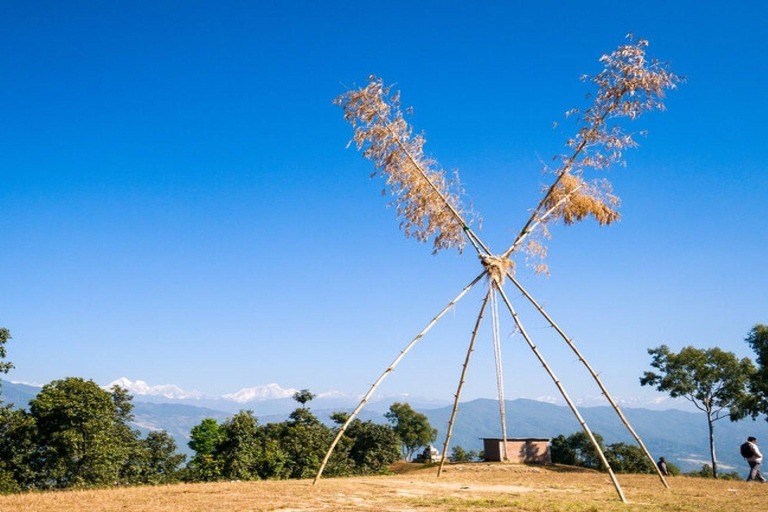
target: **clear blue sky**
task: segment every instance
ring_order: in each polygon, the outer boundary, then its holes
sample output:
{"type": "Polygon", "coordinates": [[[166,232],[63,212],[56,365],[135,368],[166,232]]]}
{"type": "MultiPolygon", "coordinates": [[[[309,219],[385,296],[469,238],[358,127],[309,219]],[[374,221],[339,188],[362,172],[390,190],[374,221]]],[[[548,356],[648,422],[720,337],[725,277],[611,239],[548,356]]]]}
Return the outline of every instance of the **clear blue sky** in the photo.
{"type": "MultiPolygon", "coordinates": [[[[689,80],[667,99],[668,112],[649,114],[635,124],[650,133],[609,176],[623,201],[621,222],[605,229],[586,224],[552,230],[549,279],[521,267],[518,275],[571,335],[617,396],[655,396],[637,382],[649,362],[648,347],[719,346],[743,356],[752,355],[742,339],[754,323],[768,323],[768,198],[766,142],[768,46],[764,37],[768,12],[765,2],[568,3],[564,2],[33,2],[0,4],[0,324],[12,331],[8,358],[18,366],[6,378],[41,383],[73,374],[105,383],[122,376],[216,394],[274,381],[284,387],[363,392],[395,355],[481,268],[471,253],[430,255],[430,247],[404,238],[377,180],[368,180],[372,165],[344,146],[352,133],[331,99],[375,73],[402,90],[403,103],[416,108],[411,122],[428,136],[426,150],[448,169],[458,168],[470,199],[485,219],[480,235],[498,252],[505,248],[540,197],[542,162],[561,152],[573,126],[551,127],[572,106],[584,106],[582,74],[599,72],[598,57],[623,43],[628,31],[651,41],[649,50],[689,80]]],[[[420,344],[381,390],[447,398],[452,394],[483,290],[477,289],[420,344]]],[[[555,388],[504,319],[506,396],[555,395],[555,388]]],[[[598,394],[575,360],[513,292],[527,326],[575,398],[598,394]]],[[[486,330],[470,372],[466,398],[495,395],[490,334],[486,330]]]]}

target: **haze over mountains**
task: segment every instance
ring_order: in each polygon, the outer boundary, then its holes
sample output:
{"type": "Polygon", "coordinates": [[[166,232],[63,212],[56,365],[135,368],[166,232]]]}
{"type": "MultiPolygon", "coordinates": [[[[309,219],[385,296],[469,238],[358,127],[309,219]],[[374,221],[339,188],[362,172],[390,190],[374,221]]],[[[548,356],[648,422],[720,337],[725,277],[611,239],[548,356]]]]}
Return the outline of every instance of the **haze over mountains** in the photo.
{"type": "MultiPolygon", "coordinates": [[[[123,378],[109,383],[105,388],[118,384],[134,395],[134,425],[144,433],[154,430],[165,430],[174,437],[181,452],[190,453],[188,445],[190,429],[206,418],[213,418],[220,422],[240,410],[252,410],[260,424],[284,421],[298,405],[291,397],[296,390],[273,384],[249,388],[219,396],[207,396],[196,391],[186,391],[172,385],[151,386],[141,380],[133,381],[123,378]]],[[[709,462],[708,433],[704,414],[673,409],[654,410],[623,405],[622,410],[653,455],[665,457],[685,471],[697,470],[709,462]]],[[[509,437],[553,437],[577,432],[580,428],[569,408],[542,401],[519,399],[506,401],[507,429],[509,437]]],[[[451,446],[460,445],[466,449],[482,450],[481,437],[500,437],[499,412],[497,400],[479,399],[461,403],[451,446]]],[[[768,422],[745,420],[733,423],[725,419],[715,423],[718,458],[722,470],[744,472],[746,465],[738,453],[739,444],[749,435],[768,440],[768,422]]],[[[408,402],[417,410],[427,415],[431,424],[439,430],[436,445],[441,448],[452,405],[446,401],[412,396],[398,395],[378,398],[371,401],[361,414],[359,419],[385,423],[384,414],[394,401],[408,402]]],[[[611,408],[606,406],[591,407],[582,404],[580,410],[591,429],[604,437],[606,445],[617,442],[634,443],[632,439],[611,408]]],[[[331,424],[330,415],[337,411],[350,411],[359,403],[360,395],[335,392],[321,393],[307,405],[324,423],[331,424]]],[[[0,396],[4,402],[23,407],[41,390],[39,386],[3,381],[0,396]]]]}

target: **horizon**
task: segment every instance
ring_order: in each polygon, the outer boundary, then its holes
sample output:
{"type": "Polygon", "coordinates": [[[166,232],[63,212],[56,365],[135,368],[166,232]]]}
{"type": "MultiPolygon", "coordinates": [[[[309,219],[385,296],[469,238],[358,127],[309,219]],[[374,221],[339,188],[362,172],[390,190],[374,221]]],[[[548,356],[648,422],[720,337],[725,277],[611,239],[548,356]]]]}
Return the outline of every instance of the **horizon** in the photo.
{"type": "MultiPolygon", "coordinates": [[[[157,384],[150,384],[140,379],[132,380],[124,376],[106,383],[96,383],[103,389],[107,390],[116,384],[127,390],[133,397],[134,401],[142,401],[141,397],[148,397],[169,402],[180,401],[215,401],[222,400],[245,404],[275,400],[291,400],[293,393],[300,389],[290,387],[284,388],[277,383],[259,384],[223,394],[213,394],[197,389],[182,389],[173,383],[157,384]],[[268,389],[281,396],[260,396],[256,398],[245,396],[238,397],[241,393],[251,391],[262,391],[268,389]],[[173,387],[173,393],[166,388],[173,387]]],[[[661,395],[650,400],[639,396],[613,396],[622,409],[675,410],[686,412],[701,412],[687,400],[681,397],[676,399],[665,395],[661,395]]],[[[452,400],[431,396],[406,393],[383,395],[379,394],[371,397],[371,402],[384,401],[394,398],[411,398],[419,403],[431,401],[448,405],[452,400]]],[[[352,400],[351,404],[356,404],[364,394],[327,388],[327,390],[309,390],[315,394],[315,399],[343,399],[352,400]]],[[[523,396],[512,398],[505,398],[506,401],[527,400],[563,407],[568,407],[561,396],[523,396]]],[[[611,406],[601,394],[576,398],[573,402],[580,407],[599,407],[611,406]]],[[[46,384],[0,379],[0,384],[5,381],[15,384],[38,388],[42,388],[46,384]]],[[[498,396],[480,396],[460,401],[464,403],[480,400],[489,400],[498,401],[498,396]]]]}
{"type": "MultiPolygon", "coordinates": [[[[7,359],[16,366],[5,378],[44,383],[70,375],[107,383],[124,374],[195,390],[202,381],[217,396],[261,382],[283,382],[300,389],[334,389],[363,394],[399,352],[481,269],[471,253],[430,255],[431,247],[405,238],[370,163],[346,145],[353,133],[331,100],[376,74],[401,91],[403,106],[415,108],[410,122],[426,135],[425,151],[447,169],[458,169],[470,203],[485,218],[479,234],[491,247],[505,249],[541,197],[542,163],[562,152],[575,127],[562,114],[574,106],[584,107],[589,87],[578,78],[601,71],[600,56],[625,43],[627,32],[650,42],[648,52],[688,79],[665,98],[667,111],[646,114],[628,128],[649,133],[626,156],[626,165],[606,173],[622,201],[622,221],[603,230],[590,221],[570,227],[553,226],[548,259],[551,277],[537,276],[518,254],[517,277],[568,333],[614,395],[650,401],[665,396],[638,382],[650,365],[649,347],[714,347],[755,358],[743,339],[754,324],[768,323],[768,275],[762,271],[768,249],[768,158],[761,148],[768,104],[763,100],[768,64],[761,37],[768,5],[745,1],[723,7],[689,1],[621,6],[604,1],[591,5],[409,2],[395,1],[385,8],[331,1],[322,3],[157,5],[152,3],[12,4],[0,5],[3,131],[0,135],[0,227],[5,247],[0,253],[0,326],[11,330],[7,359]]],[[[425,336],[374,396],[410,393],[451,400],[483,293],[479,285],[425,336]]],[[[573,398],[585,400],[599,392],[578,361],[518,294],[510,294],[527,329],[573,398]]],[[[506,318],[501,319],[506,398],[557,396],[557,390],[506,318]]],[[[478,340],[463,398],[497,396],[490,331],[484,330],[478,340]]]]}

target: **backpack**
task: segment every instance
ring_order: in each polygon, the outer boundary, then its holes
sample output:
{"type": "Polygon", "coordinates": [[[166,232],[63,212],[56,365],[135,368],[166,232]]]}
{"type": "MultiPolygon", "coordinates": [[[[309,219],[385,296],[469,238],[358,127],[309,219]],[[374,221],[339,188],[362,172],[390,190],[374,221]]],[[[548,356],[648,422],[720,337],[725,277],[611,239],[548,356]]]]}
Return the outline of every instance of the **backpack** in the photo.
{"type": "Polygon", "coordinates": [[[740,448],[741,456],[745,458],[749,458],[754,456],[756,454],[755,450],[753,446],[750,442],[746,442],[742,444],[740,448]]]}

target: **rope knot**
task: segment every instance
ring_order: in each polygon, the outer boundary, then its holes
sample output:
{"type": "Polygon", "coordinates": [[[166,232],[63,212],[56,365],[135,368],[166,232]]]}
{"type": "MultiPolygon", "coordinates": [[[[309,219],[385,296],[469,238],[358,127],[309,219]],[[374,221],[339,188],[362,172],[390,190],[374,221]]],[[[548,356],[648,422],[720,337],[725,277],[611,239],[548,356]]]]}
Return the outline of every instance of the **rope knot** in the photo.
{"type": "Polygon", "coordinates": [[[514,269],[514,262],[506,257],[494,255],[480,255],[479,258],[490,278],[500,285],[504,282],[507,273],[512,273],[514,269]]]}

